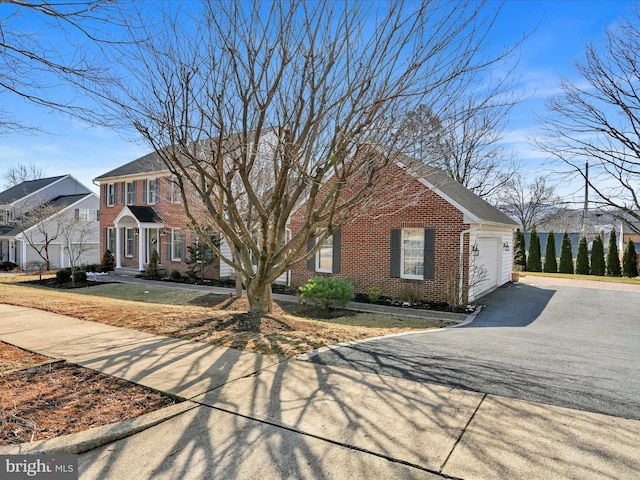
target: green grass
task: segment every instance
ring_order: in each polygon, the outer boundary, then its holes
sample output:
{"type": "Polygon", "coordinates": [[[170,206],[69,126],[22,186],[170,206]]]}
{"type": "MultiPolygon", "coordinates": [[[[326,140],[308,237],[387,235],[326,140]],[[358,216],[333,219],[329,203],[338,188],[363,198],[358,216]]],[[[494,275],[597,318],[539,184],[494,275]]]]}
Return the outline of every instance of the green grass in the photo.
{"type": "Polygon", "coordinates": [[[526,272],[520,272],[521,277],[532,276],[556,278],[562,278],[580,280],[600,281],[601,282],[618,283],[635,284],[640,285],[640,278],[616,277],[612,277],[588,275],[569,274],[536,272],[526,272]]]}

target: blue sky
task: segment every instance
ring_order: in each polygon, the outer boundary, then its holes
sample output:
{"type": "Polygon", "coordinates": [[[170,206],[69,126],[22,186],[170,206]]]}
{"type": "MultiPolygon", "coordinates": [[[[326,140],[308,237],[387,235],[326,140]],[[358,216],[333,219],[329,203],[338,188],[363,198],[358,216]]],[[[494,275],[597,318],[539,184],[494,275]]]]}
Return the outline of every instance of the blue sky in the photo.
{"type": "MultiPolygon", "coordinates": [[[[536,113],[544,113],[544,104],[549,95],[557,93],[560,77],[575,78],[573,63],[582,58],[584,47],[589,41],[598,42],[607,26],[616,22],[625,11],[632,8],[633,2],[628,0],[554,1],[506,0],[494,32],[493,45],[497,48],[516,41],[526,33],[533,32],[520,48],[520,59],[517,71],[522,87],[530,96],[513,110],[510,121],[511,130],[506,139],[517,157],[531,174],[545,174],[557,168],[545,161],[545,156],[536,150],[526,141],[535,130],[536,113]]],[[[90,127],[59,113],[55,113],[2,94],[3,109],[12,111],[17,119],[40,127],[43,132],[31,134],[15,133],[0,135],[0,177],[11,165],[35,163],[48,176],[71,174],[93,189],[92,179],[112,169],[147,153],[149,148],[104,128],[90,127]]],[[[579,190],[579,186],[564,187],[567,194],[579,190]]]]}

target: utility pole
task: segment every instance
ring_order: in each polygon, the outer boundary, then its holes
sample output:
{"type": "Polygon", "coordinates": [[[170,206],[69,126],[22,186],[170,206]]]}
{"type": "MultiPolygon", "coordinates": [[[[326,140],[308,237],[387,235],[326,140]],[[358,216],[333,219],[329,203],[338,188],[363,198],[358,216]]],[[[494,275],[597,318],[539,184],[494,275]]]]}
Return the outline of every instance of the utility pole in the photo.
{"type": "Polygon", "coordinates": [[[588,222],[588,206],[589,202],[588,197],[589,183],[588,179],[589,173],[589,164],[587,160],[585,167],[585,172],[584,176],[585,180],[584,201],[583,213],[582,224],[581,235],[586,237],[588,222]]]}

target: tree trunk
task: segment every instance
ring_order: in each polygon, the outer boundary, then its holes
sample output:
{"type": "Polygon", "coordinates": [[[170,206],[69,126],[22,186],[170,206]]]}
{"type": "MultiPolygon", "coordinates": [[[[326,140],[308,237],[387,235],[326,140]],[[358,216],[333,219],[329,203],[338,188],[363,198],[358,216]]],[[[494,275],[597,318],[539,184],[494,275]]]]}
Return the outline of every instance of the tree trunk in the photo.
{"type": "Polygon", "coordinates": [[[251,312],[258,313],[270,313],[272,310],[272,295],[271,284],[266,284],[255,280],[247,281],[247,295],[249,302],[251,312]]]}
{"type": "Polygon", "coordinates": [[[235,272],[235,281],[236,297],[238,298],[242,298],[243,294],[243,286],[241,273],[237,270],[235,272]]]}

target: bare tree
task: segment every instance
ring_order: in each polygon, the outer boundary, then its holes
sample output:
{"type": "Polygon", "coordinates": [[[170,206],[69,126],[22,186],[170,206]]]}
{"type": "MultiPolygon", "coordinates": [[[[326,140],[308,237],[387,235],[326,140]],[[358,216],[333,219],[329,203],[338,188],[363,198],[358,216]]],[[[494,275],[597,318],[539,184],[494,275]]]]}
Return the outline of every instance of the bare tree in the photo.
{"type": "MultiPolygon", "coordinates": [[[[0,94],[16,95],[37,104],[86,117],[84,108],[77,101],[77,92],[68,88],[71,84],[78,82],[79,78],[92,81],[105,78],[108,71],[99,61],[99,49],[89,48],[88,44],[95,46],[101,43],[114,42],[112,28],[106,36],[105,25],[116,24],[116,13],[123,14],[125,6],[111,0],[72,0],[61,2],[30,0],[5,0],[0,3],[0,94]],[[90,57],[89,52],[96,52],[90,57]]],[[[13,130],[36,129],[14,118],[6,111],[0,110],[0,134],[13,130]]]]}
{"type": "Polygon", "coordinates": [[[515,219],[521,224],[524,231],[530,231],[531,227],[545,216],[555,211],[561,203],[559,198],[555,192],[555,185],[551,184],[546,177],[540,176],[529,182],[522,174],[516,174],[509,180],[507,185],[500,197],[499,203],[502,210],[515,219]]]}
{"type": "Polygon", "coordinates": [[[96,245],[99,244],[99,228],[96,224],[96,220],[86,219],[82,219],[72,210],[67,209],[56,216],[59,232],[59,237],[63,245],[63,250],[66,255],[70,265],[72,284],[75,285],[76,277],[75,273],[79,269],[86,254],[92,250],[97,249],[96,245]]]}
{"type": "Polygon", "coordinates": [[[5,180],[5,187],[8,188],[29,180],[36,180],[44,177],[44,173],[42,169],[33,163],[25,164],[20,163],[15,165],[10,166],[8,170],[2,175],[5,180]]]}
{"type": "MultiPolygon", "coordinates": [[[[59,209],[50,203],[43,203],[32,207],[25,207],[22,212],[18,212],[14,221],[21,231],[23,238],[28,244],[39,256],[45,264],[47,271],[51,269],[51,265],[50,248],[59,238],[61,234],[61,226],[58,220],[57,215],[59,209]]],[[[26,257],[23,262],[27,261],[26,257]]]]}
{"type": "MultiPolygon", "coordinates": [[[[513,75],[517,60],[506,71],[502,78],[492,81],[490,77],[491,72],[478,70],[469,75],[460,77],[457,87],[451,89],[450,100],[436,111],[427,105],[421,105],[416,109],[407,113],[400,127],[403,134],[407,136],[409,152],[429,165],[442,169],[454,179],[485,199],[491,199],[502,188],[515,172],[517,164],[512,153],[506,151],[501,141],[508,132],[508,120],[510,111],[522,100],[524,94],[516,94],[517,82],[513,75]]],[[[515,46],[503,54],[502,63],[506,63],[514,53],[515,46]]]]}
{"type": "MultiPolygon", "coordinates": [[[[217,245],[208,246],[242,276],[252,311],[267,312],[272,308],[271,283],[291,267],[310,258],[342,224],[375,207],[372,199],[384,197],[405,144],[396,127],[397,118],[421,104],[445,105],[448,88],[476,70],[486,68],[494,59],[479,57],[496,13],[475,2],[368,3],[306,2],[292,0],[279,2],[248,2],[208,1],[203,8],[188,3],[184,10],[162,13],[164,29],[145,33],[146,40],[132,41],[119,53],[128,81],[121,88],[98,91],[112,110],[114,121],[124,120],[135,126],[176,177],[187,214],[197,232],[216,227],[234,255],[227,257],[217,245]],[[292,233],[288,225],[294,214],[303,219],[303,228],[292,233]],[[316,246],[307,251],[310,239],[316,246]]],[[[411,192],[393,191],[409,200],[411,192]]]]}
{"type": "Polygon", "coordinates": [[[638,197],[638,188],[640,184],[640,52],[640,6],[636,5],[628,17],[610,28],[602,45],[589,44],[585,50],[586,59],[575,66],[582,80],[576,82],[567,80],[560,82],[563,93],[548,102],[549,113],[542,119],[542,131],[536,142],[540,148],[554,158],[558,159],[579,175],[595,195],[590,201],[601,207],[612,207],[635,233],[640,233],[640,203],[638,197]]]}

